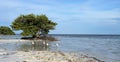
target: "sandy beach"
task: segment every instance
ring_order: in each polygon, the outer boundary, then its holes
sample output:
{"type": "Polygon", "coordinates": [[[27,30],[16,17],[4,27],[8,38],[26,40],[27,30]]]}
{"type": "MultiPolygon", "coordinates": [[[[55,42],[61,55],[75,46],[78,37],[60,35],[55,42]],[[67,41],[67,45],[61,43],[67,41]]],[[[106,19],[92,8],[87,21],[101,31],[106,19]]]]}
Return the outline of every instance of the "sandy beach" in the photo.
{"type": "MultiPolygon", "coordinates": [[[[71,52],[72,53],[68,52],[54,51],[13,51],[5,50],[4,48],[0,48],[0,62],[104,62],[102,61],[101,61],[93,57],[90,57],[84,54],[73,53],[71,52]]],[[[12,39],[14,40],[0,40],[0,44],[5,43],[19,42],[30,41],[28,40],[18,40],[12,39]]]]}

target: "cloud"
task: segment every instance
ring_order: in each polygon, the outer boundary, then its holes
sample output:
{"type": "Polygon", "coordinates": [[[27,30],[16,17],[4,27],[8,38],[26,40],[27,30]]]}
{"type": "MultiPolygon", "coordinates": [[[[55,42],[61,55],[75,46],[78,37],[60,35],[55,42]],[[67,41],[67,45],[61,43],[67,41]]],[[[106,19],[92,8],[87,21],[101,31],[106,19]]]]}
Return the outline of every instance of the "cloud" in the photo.
{"type": "MultiPolygon", "coordinates": [[[[14,14],[18,13],[17,14],[23,13],[21,14],[32,13],[44,13],[48,15],[49,16],[55,16],[55,18],[60,19],[69,20],[72,18],[79,19],[85,19],[83,20],[89,19],[93,19],[91,20],[96,19],[94,20],[98,19],[102,19],[115,18],[119,18],[120,16],[120,8],[114,8],[110,10],[97,10],[95,5],[98,5],[94,3],[96,3],[96,2],[100,4],[102,4],[98,2],[100,1],[88,0],[90,1],[83,1],[82,3],[77,0],[75,0],[79,3],[75,3],[65,4],[67,3],[66,1],[63,5],[62,2],[65,2],[62,0],[63,1],[50,0],[52,1],[47,0],[41,1],[35,0],[37,1],[29,0],[30,1],[26,0],[27,1],[19,0],[4,0],[4,2],[0,4],[0,8],[3,9],[0,11],[4,13],[5,9],[7,13],[7,10],[8,12],[9,10],[8,15],[10,11],[11,12],[14,14]],[[60,1],[61,3],[59,3],[60,1]]],[[[115,1],[116,3],[116,0],[115,1]]]]}
{"type": "MultiPolygon", "coordinates": [[[[119,25],[120,13],[120,1],[118,0],[87,0],[74,0],[74,3],[73,0],[40,0],[42,1],[38,0],[3,0],[1,4],[0,5],[0,21],[0,25],[3,25],[1,24],[6,23],[6,25],[10,24],[15,18],[21,14],[27,14],[31,13],[38,14],[45,14],[52,20],[58,23],[58,25],[57,27],[59,32],[60,32],[59,30],[64,29],[59,27],[65,27],[66,33],[68,30],[66,29],[72,30],[73,32],[74,28],[67,28],[72,26],[74,22],[75,25],[73,27],[79,27],[77,32],[79,33],[80,29],[82,29],[84,33],[85,30],[88,31],[87,29],[93,28],[96,27],[96,28],[100,26],[102,28],[106,26],[112,26],[119,25]],[[83,27],[80,27],[81,26],[83,27]],[[84,27],[86,28],[83,28],[84,27]]],[[[74,29],[77,30],[77,29],[78,28],[74,29]]]]}

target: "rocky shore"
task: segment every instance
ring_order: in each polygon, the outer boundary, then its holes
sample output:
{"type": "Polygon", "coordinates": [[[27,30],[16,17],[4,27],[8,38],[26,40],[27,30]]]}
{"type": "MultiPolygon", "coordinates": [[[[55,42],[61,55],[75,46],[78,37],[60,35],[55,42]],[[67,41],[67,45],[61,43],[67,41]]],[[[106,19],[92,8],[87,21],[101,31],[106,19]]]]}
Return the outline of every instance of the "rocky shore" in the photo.
{"type": "MultiPolygon", "coordinates": [[[[0,48],[0,62],[105,62],[100,60],[99,60],[94,57],[90,57],[87,55],[81,53],[69,52],[54,51],[16,51],[18,50],[14,51],[10,51],[5,49],[1,47],[0,48]]],[[[14,42],[19,42],[30,41],[28,40],[0,40],[0,44],[2,45],[3,44],[7,45],[14,42]]]]}
{"type": "Polygon", "coordinates": [[[21,51],[8,51],[10,52],[6,51],[2,51],[1,49],[0,54],[0,62],[104,62],[102,61],[101,61],[93,57],[89,57],[85,55],[81,54],[79,55],[76,53],[67,53],[63,52],[65,53],[58,51],[59,52],[53,51],[31,51],[27,52],[21,51]]]}

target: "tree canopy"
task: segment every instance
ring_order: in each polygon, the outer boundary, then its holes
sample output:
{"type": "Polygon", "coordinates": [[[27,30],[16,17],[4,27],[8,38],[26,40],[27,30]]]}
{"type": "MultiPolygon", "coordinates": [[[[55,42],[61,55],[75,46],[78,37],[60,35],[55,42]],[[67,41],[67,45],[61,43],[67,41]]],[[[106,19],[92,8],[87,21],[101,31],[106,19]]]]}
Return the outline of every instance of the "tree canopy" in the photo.
{"type": "Polygon", "coordinates": [[[0,34],[3,35],[15,35],[15,34],[9,27],[5,26],[0,26],[0,34]]]}
{"type": "Polygon", "coordinates": [[[30,14],[26,15],[21,15],[19,16],[13,21],[11,26],[13,30],[21,30],[24,32],[20,33],[25,36],[32,35],[32,36],[41,35],[48,34],[50,30],[52,30],[56,28],[54,27],[58,24],[57,23],[50,20],[49,20],[47,16],[42,14],[43,15],[39,15],[30,14]]]}

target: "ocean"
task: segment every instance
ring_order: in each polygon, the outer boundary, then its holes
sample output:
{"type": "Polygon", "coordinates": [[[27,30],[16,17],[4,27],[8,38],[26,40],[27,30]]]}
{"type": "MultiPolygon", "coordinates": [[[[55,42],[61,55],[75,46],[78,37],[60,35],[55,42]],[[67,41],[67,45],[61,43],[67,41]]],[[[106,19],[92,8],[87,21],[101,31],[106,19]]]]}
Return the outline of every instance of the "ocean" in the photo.
{"type": "MultiPolygon", "coordinates": [[[[0,44],[0,48],[4,48],[3,47],[8,50],[21,50],[25,49],[32,50],[55,50],[67,52],[82,52],[90,56],[95,57],[103,61],[108,62],[120,62],[120,35],[80,35],[76,34],[78,35],[74,34],[69,35],[67,34],[58,34],[56,35],[51,35],[54,37],[58,39],[59,41],[54,42],[50,42],[49,45],[49,47],[47,48],[40,47],[40,46],[33,49],[31,46],[31,43],[29,42],[22,42],[18,44],[0,44]],[[54,45],[56,44],[60,45],[58,46],[54,45]]],[[[23,36],[18,35],[6,36],[1,35],[0,38],[5,39],[18,39],[18,40],[23,36]]]]}

